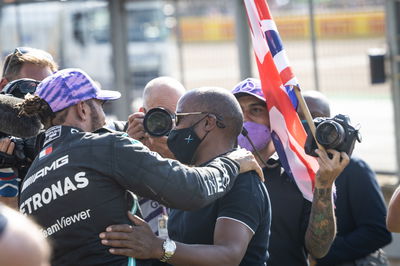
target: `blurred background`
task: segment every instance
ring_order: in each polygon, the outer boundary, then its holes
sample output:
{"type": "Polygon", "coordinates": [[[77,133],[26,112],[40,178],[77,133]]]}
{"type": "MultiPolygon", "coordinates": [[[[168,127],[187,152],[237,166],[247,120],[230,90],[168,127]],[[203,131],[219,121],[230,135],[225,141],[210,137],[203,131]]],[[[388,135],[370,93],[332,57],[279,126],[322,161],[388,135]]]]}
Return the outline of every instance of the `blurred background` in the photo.
{"type": "MultiPolygon", "coordinates": [[[[251,47],[244,8],[241,0],[160,0],[132,1],[126,0],[68,1],[0,0],[0,61],[17,46],[30,46],[43,49],[51,53],[62,68],[79,67],[86,71],[106,89],[120,90],[125,97],[115,104],[106,106],[106,111],[111,118],[126,119],[127,115],[135,111],[140,102],[143,88],[148,81],[158,76],[166,75],[180,79],[187,89],[203,86],[219,86],[230,90],[240,80],[249,76],[259,77],[251,47]]],[[[354,153],[366,160],[378,174],[382,186],[390,191],[398,181],[398,168],[399,134],[396,130],[400,124],[399,70],[399,23],[400,3],[396,0],[268,0],[269,4],[294,72],[303,90],[319,90],[330,98],[334,115],[340,113],[349,115],[354,124],[360,124],[363,142],[357,145],[354,153]]],[[[393,257],[400,256],[398,245],[393,252],[393,257]]]]}

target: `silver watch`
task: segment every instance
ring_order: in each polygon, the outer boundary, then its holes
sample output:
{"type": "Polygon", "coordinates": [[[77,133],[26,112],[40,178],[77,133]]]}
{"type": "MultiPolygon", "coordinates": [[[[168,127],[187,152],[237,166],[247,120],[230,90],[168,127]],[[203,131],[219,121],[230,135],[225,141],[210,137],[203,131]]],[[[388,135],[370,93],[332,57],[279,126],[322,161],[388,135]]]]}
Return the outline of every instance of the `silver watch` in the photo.
{"type": "Polygon", "coordinates": [[[163,242],[164,256],[159,260],[162,262],[167,262],[174,254],[176,250],[176,243],[172,240],[168,238],[163,242]]]}

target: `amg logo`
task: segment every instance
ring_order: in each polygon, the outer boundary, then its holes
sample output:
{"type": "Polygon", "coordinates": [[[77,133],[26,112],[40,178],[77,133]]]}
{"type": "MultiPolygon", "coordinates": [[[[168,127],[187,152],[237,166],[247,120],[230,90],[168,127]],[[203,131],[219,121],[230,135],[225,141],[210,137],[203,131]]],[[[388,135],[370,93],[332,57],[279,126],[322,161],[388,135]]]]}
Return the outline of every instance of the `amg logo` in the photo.
{"type": "Polygon", "coordinates": [[[21,192],[23,192],[26,188],[32,184],[39,178],[46,176],[49,171],[55,170],[69,163],[69,157],[70,156],[66,155],[60,158],[59,158],[52,162],[50,166],[46,166],[43,168],[39,170],[24,181],[22,187],[21,192]]]}

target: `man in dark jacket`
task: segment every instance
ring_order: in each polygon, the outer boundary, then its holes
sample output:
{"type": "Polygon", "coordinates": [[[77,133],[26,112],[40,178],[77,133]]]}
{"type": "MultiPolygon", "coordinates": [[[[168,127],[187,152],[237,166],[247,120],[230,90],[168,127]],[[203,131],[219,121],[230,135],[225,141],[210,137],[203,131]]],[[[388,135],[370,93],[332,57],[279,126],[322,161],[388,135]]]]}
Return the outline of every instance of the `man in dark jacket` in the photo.
{"type": "MultiPolygon", "coordinates": [[[[355,265],[356,261],[362,259],[371,254],[371,259],[377,262],[382,258],[379,249],[390,243],[392,238],[386,227],[385,221],[387,210],[380,188],[377,182],[375,174],[365,161],[359,158],[353,156],[349,164],[338,177],[335,182],[337,197],[335,203],[335,210],[338,232],[328,253],[325,257],[317,260],[317,265],[331,266],[344,264],[349,265],[355,265]]],[[[329,102],[323,94],[315,91],[306,91],[303,95],[313,118],[318,117],[330,117],[330,109],[329,102]]]]}
{"type": "MultiPolygon", "coordinates": [[[[313,188],[313,197],[311,202],[304,197],[292,175],[283,168],[281,160],[275,152],[275,148],[271,139],[270,126],[270,113],[267,107],[268,102],[263,93],[259,79],[248,78],[237,84],[232,92],[237,99],[243,111],[244,117],[244,126],[247,130],[250,137],[254,143],[255,149],[260,155],[260,161],[264,166],[265,183],[270,197],[272,212],[271,233],[269,251],[270,257],[266,264],[270,266],[294,265],[292,266],[308,265],[308,254],[317,257],[323,257],[328,251],[336,233],[333,205],[332,188],[335,179],[348,163],[349,159],[347,155],[333,150],[328,151],[335,155],[330,160],[325,152],[320,151],[318,161],[320,167],[315,176],[315,184],[313,188]]],[[[254,150],[245,137],[240,136],[238,141],[240,146],[254,150]]]]}

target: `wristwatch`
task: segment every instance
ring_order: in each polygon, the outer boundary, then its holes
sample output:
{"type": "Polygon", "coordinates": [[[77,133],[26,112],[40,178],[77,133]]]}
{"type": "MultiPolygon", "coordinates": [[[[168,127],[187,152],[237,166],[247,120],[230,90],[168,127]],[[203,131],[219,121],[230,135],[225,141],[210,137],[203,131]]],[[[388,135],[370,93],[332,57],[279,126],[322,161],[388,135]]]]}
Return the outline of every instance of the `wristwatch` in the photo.
{"type": "Polygon", "coordinates": [[[176,246],[175,242],[168,238],[163,242],[164,255],[163,256],[160,260],[162,262],[167,262],[174,254],[176,250],[176,246]]]}

